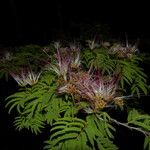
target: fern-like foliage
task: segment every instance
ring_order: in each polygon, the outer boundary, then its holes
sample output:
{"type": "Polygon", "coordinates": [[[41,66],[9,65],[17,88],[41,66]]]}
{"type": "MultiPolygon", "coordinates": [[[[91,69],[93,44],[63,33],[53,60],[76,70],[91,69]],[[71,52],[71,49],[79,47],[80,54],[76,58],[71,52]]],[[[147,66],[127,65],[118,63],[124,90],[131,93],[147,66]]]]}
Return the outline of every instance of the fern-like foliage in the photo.
{"type": "Polygon", "coordinates": [[[30,117],[29,115],[20,115],[15,118],[14,124],[17,130],[19,130],[19,131],[23,129],[24,128],[29,129],[27,130],[31,130],[31,132],[37,134],[42,132],[42,130],[45,126],[44,120],[45,121],[43,117],[43,114],[39,113],[35,113],[34,116],[30,117]]]}
{"type": "Polygon", "coordinates": [[[86,67],[87,65],[87,68],[91,67],[91,66],[95,68],[95,69],[99,69],[101,70],[103,74],[109,74],[113,73],[115,68],[115,64],[112,60],[111,55],[108,54],[107,49],[106,49],[102,47],[103,48],[99,48],[92,50],[94,51],[88,50],[84,52],[86,53],[83,53],[83,61],[84,59],[83,65],[84,63],[86,67]]]}
{"type": "Polygon", "coordinates": [[[145,135],[148,131],[150,136],[150,116],[148,115],[139,113],[137,110],[133,110],[129,112],[128,117],[128,124],[132,124],[139,127],[143,129],[143,132],[145,129],[145,135]]]}
{"type": "Polygon", "coordinates": [[[150,148],[150,116],[147,114],[142,114],[137,111],[137,110],[134,109],[130,111],[128,115],[128,123],[129,125],[133,125],[135,126],[130,128],[133,129],[134,129],[138,131],[143,133],[145,135],[144,146],[144,148],[143,146],[144,150],[149,150],[150,148]]]}
{"type": "Polygon", "coordinates": [[[146,136],[144,142],[144,148],[143,146],[144,150],[150,150],[150,136],[146,136]]]}
{"type": "Polygon", "coordinates": [[[119,149],[113,142],[116,129],[114,123],[145,134],[144,150],[150,149],[150,116],[147,114],[143,114],[133,108],[128,114],[127,123],[123,123],[116,120],[107,113],[114,108],[124,108],[124,102],[126,97],[134,96],[140,98],[141,93],[147,95],[149,91],[149,88],[147,84],[147,77],[142,66],[142,57],[136,53],[136,48],[131,46],[125,47],[121,47],[120,45],[110,46],[112,45],[107,43],[101,45],[94,43],[96,41],[88,41],[90,48],[86,48],[81,52],[73,46],[69,48],[65,47],[61,48],[58,42],[53,45],[44,48],[34,45],[30,45],[17,49],[15,54],[12,59],[0,61],[0,74],[2,77],[4,71],[13,72],[12,76],[19,83],[25,83],[19,88],[17,92],[11,95],[6,98],[6,107],[9,107],[8,113],[15,112],[16,115],[14,123],[15,127],[20,131],[21,129],[26,128],[37,134],[41,132],[45,125],[49,125],[51,127],[49,140],[46,141],[45,149],[52,150],[77,150],[115,150],[119,149]],[[33,73],[36,69],[40,72],[38,76],[35,72],[36,82],[32,84],[33,73]],[[45,65],[40,65],[41,61],[44,61],[45,65]],[[19,73],[15,71],[17,67],[19,73]],[[19,70],[20,66],[22,70],[19,70]]]}
{"type": "Polygon", "coordinates": [[[53,77],[51,76],[47,76],[49,77],[44,76],[42,80],[38,82],[40,83],[33,86],[22,88],[17,93],[10,95],[12,96],[7,97],[6,101],[8,101],[7,105],[6,103],[6,108],[9,105],[11,105],[9,112],[15,107],[17,107],[17,111],[20,113],[22,113],[23,110],[25,115],[26,111],[27,110],[32,112],[30,112],[31,114],[33,113],[35,108],[36,108],[40,109],[37,111],[40,111],[41,107],[44,102],[46,103],[50,96],[48,98],[48,95],[52,95],[47,92],[54,92],[54,88],[50,88],[50,85],[53,84],[53,77]],[[30,105],[26,105],[29,103],[30,103],[30,105]],[[13,104],[13,105],[10,104],[14,103],[13,104]],[[52,78],[49,78],[50,77],[52,78]]]}
{"type": "MultiPolygon", "coordinates": [[[[86,122],[84,120],[77,118],[66,117],[64,118],[59,119],[53,124],[53,128],[51,130],[52,136],[51,134],[50,140],[46,142],[48,145],[44,147],[47,149],[67,149],[72,148],[74,149],[79,147],[80,140],[79,139],[81,138],[80,134],[81,134],[83,129],[85,128],[86,122]]],[[[82,138],[84,138],[83,136],[82,138]]]]}
{"type": "Polygon", "coordinates": [[[16,117],[15,125],[18,129],[27,128],[29,129],[29,126],[36,134],[39,130],[40,132],[40,127],[43,127],[44,123],[45,120],[49,120],[45,118],[48,116],[46,115],[50,116],[50,112],[53,117],[55,117],[57,116],[53,114],[57,114],[59,113],[57,109],[57,111],[53,111],[53,109],[48,109],[51,104],[53,104],[52,107],[52,108],[56,108],[54,107],[57,106],[57,103],[54,104],[52,101],[57,99],[54,99],[54,93],[56,86],[57,85],[53,84],[54,76],[45,74],[41,79],[38,84],[35,85],[31,87],[27,87],[23,88],[19,91],[17,93],[13,94],[6,99],[7,102],[6,107],[10,106],[9,110],[9,114],[14,108],[18,110],[17,111],[19,115],[20,116],[16,117]]]}
{"type": "Polygon", "coordinates": [[[122,60],[115,60],[117,65],[117,68],[119,68],[121,73],[121,79],[120,81],[122,90],[123,88],[124,90],[126,86],[124,85],[127,85],[131,87],[131,93],[133,94],[137,94],[140,98],[140,93],[144,93],[146,95],[148,92],[147,79],[146,81],[147,77],[146,75],[141,67],[139,67],[139,63],[141,62],[141,59],[137,57],[139,56],[135,56],[130,59],[122,60]]]}
{"type": "Polygon", "coordinates": [[[45,147],[45,149],[56,150],[58,149],[63,150],[76,149],[83,150],[87,149],[92,150],[96,149],[96,146],[99,149],[105,150],[106,149],[110,150],[114,150],[118,148],[112,143],[112,141],[108,139],[113,137],[113,136],[110,130],[111,129],[115,130],[114,129],[111,125],[104,121],[105,120],[101,121],[100,119],[96,118],[92,115],[93,116],[87,116],[86,121],[85,120],[74,117],[74,118],[67,117],[59,119],[54,123],[52,128],[51,131],[51,135],[49,140],[45,142],[48,144],[45,147]]]}

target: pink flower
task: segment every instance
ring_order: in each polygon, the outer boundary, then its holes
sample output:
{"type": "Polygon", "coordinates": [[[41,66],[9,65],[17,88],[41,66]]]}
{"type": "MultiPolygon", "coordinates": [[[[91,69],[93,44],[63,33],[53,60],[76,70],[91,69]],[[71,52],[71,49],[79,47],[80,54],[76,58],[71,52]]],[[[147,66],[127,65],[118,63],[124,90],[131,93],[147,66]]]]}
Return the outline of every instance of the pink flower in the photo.
{"type": "Polygon", "coordinates": [[[58,50],[57,51],[56,55],[55,53],[56,61],[54,65],[51,65],[50,70],[53,70],[58,76],[62,76],[65,81],[67,81],[68,77],[67,78],[70,67],[71,59],[70,54],[68,50],[69,49],[64,49],[62,48],[58,50]]]}
{"type": "Polygon", "coordinates": [[[10,72],[10,74],[18,84],[18,85],[22,86],[22,87],[27,85],[27,82],[25,80],[26,78],[24,73],[23,72],[17,73],[10,72]]]}
{"type": "Polygon", "coordinates": [[[20,86],[25,86],[29,84],[29,85],[33,85],[37,83],[39,78],[41,74],[41,72],[36,73],[31,70],[32,69],[26,68],[22,68],[21,70],[16,72],[17,73],[11,72],[10,73],[10,74],[16,81],[20,86]]]}
{"type": "Polygon", "coordinates": [[[96,75],[95,78],[94,78],[91,86],[95,95],[99,97],[100,96],[102,96],[107,102],[110,99],[114,98],[116,93],[118,77],[114,77],[116,76],[112,77],[106,76],[96,75]]]}
{"type": "Polygon", "coordinates": [[[70,74],[70,79],[66,84],[59,87],[58,89],[58,93],[68,93],[73,94],[75,93],[81,95],[82,97],[87,90],[87,88],[90,83],[89,84],[90,80],[90,75],[88,73],[84,72],[80,72],[76,73],[72,72],[70,74]],[[71,90],[69,89],[74,89],[74,93],[73,91],[72,93],[73,90],[71,90]]]}
{"type": "Polygon", "coordinates": [[[91,107],[95,109],[102,108],[103,108],[108,104],[114,101],[117,97],[117,89],[118,77],[104,77],[99,74],[93,75],[90,74],[86,72],[80,72],[76,73],[71,73],[69,82],[63,85],[58,88],[58,93],[68,93],[74,95],[80,95],[80,100],[77,101],[83,101],[81,100],[87,101],[90,105],[91,103],[91,107]]]}
{"type": "Polygon", "coordinates": [[[77,49],[72,52],[71,61],[71,67],[72,69],[76,69],[80,67],[81,63],[80,56],[80,51],[81,50],[77,49]]]}
{"type": "Polygon", "coordinates": [[[121,44],[115,44],[109,49],[109,53],[116,54],[120,57],[125,58],[127,58],[138,52],[140,50],[138,50],[136,45],[132,45],[134,46],[126,44],[126,46],[122,46],[121,44]]]}
{"type": "Polygon", "coordinates": [[[56,54],[55,55],[56,60],[54,64],[51,64],[50,68],[49,69],[55,72],[58,76],[59,77],[63,77],[64,81],[68,81],[69,76],[71,69],[78,68],[80,65],[80,52],[78,51],[73,51],[67,48],[61,48],[59,49],[58,49],[56,54]]]}
{"type": "Polygon", "coordinates": [[[91,50],[92,50],[99,47],[100,46],[95,40],[95,39],[91,40],[87,40],[88,45],[91,50]]]}

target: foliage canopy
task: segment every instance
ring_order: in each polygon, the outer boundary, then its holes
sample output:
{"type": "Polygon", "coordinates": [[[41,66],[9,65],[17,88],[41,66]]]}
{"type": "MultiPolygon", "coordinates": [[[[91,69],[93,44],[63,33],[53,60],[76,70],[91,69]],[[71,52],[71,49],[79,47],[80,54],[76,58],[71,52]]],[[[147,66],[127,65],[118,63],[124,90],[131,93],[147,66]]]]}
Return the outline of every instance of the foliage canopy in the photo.
{"type": "Polygon", "coordinates": [[[116,150],[119,148],[113,142],[115,137],[116,125],[120,125],[144,134],[145,138],[143,148],[150,150],[150,115],[146,114],[142,111],[131,105],[133,99],[137,101],[140,100],[141,95],[147,95],[149,91],[149,88],[147,84],[147,77],[142,67],[143,56],[134,45],[124,45],[120,43],[113,43],[105,42],[97,43],[93,40],[87,40],[88,47],[81,48],[74,43],[66,46],[61,45],[59,42],[54,42],[46,47],[42,47],[35,45],[30,45],[17,49],[14,54],[8,56],[10,57],[3,56],[0,63],[0,72],[1,76],[5,74],[14,78],[18,84],[18,91],[6,98],[6,107],[9,108],[9,113],[11,113],[15,110],[18,112],[14,122],[16,129],[20,130],[24,128],[31,130],[34,134],[39,134],[46,125],[50,125],[50,137],[45,143],[44,149],[55,150],[68,150],[72,149],[87,150],[94,150],[98,149],[103,150],[116,150]],[[125,111],[128,115],[124,123],[112,117],[110,112],[112,109],[121,111],[125,111]]]}

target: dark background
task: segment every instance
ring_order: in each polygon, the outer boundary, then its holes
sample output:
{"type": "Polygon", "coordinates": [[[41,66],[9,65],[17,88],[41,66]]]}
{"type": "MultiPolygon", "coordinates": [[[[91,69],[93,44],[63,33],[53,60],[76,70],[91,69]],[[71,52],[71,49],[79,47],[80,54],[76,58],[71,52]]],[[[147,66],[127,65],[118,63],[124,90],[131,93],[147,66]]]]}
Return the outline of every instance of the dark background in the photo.
{"type": "MultiPolygon", "coordinates": [[[[80,36],[80,24],[91,25],[96,24],[100,24],[105,25],[109,28],[110,36],[114,36],[116,38],[120,37],[125,40],[125,34],[127,34],[129,39],[133,40],[140,39],[140,48],[144,51],[149,52],[150,44],[150,22],[149,24],[150,16],[149,18],[150,11],[149,6],[146,2],[142,1],[137,1],[132,3],[127,1],[122,1],[92,0],[88,1],[84,0],[67,0],[38,0],[0,0],[0,47],[5,47],[22,45],[29,44],[38,44],[40,45],[49,44],[49,42],[55,39],[69,36],[76,37],[80,36]]],[[[0,93],[0,139],[0,150],[8,150],[12,149],[19,150],[42,150],[43,146],[43,141],[48,139],[49,130],[45,129],[41,135],[37,136],[32,134],[26,130],[19,132],[14,129],[13,124],[13,115],[8,115],[5,105],[4,101],[5,97],[15,90],[15,84],[13,80],[9,78],[9,83],[5,81],[0,81],[1,90],[0,93]]],[[[127,132],[128,130],[123,129],[119,131],[117,138],[118,142],[121,148],[120,150],[134,149],[135,150],[142,150],[143,136],[136,133],[127,132]]],[[[119,113],[118,116],[122,117],[119,113]]]]}
{"type": "Polygon", "coordinates": [[[52,40],[63,33],[67,34],[68,32],[72,34],[72,36],[76,35],[80,35],[80,28],[79,24],[91,24],[91,25],[96,23],[101,24],[106,24],[110,29],[112,35],[124,37],[125,33],[127,33],[129,38],[140,38],[141,40],[145,39],[149,39],[149,35],[150,31],[149,26],[150,26],[149,19],[150,10],[148,7],[148,3],[141,1],[132,2],[125,0],[119,1],[97,0],[91,0],[87,1],[83,0],[38,0],[40,1],[32,0],[0,0],[0,43],[9,45],[10,44],[17,44],[32,43],[47,44],[51,40],[52,40]]]}

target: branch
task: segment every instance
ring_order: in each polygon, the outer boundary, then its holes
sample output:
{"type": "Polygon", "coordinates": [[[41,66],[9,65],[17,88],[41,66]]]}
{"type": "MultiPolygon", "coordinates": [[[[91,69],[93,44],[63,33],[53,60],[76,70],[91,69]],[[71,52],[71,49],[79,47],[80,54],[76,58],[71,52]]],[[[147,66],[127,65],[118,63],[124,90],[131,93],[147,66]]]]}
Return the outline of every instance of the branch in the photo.
{"type": "Polygon", "coordinates": [[[145,131],[139,128],[130,126],[128,123],[122,123],[116,120],[111,118],[110,120],[115,123],[119,125],[123,126],[130,129],[130,130],[134,130],[138,131],[142,133],[146,136],[150,136],[150,132],[145,131]]]}

